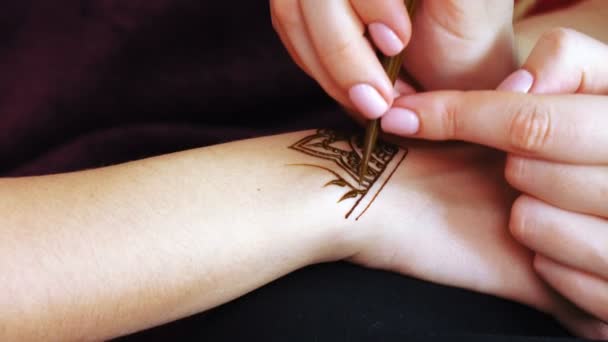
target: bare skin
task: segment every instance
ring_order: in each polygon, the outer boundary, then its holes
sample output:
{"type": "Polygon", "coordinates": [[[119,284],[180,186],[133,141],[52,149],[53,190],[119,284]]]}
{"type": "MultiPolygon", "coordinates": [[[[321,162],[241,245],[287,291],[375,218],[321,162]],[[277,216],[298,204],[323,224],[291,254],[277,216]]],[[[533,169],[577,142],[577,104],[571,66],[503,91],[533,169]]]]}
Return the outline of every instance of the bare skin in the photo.
{"type": "Polygon", "coordinates": [[[151,327],[220,305],[292,271],[311,264],[346,259],[365,266],[390,270],[436,282],[462,287],[517,300],[563,318],[587,320],[540,281],[532,269],[532,255],[512,239],[507,231],[508,209],[514,195],[501,179],[502,158],[492,151],[468,146],[414,146],[366,214],[357,221],[343,218],[355,199],[337,202],[345,190],[338,186],[323,187],[335,177],[323,169],[288,167],[290,163],[318,163],[317,159],[287,147],[314,132],[308,131],[225,144],[99,169],[60,175],[0,180],[0,196],[9,200],[0,202],[0,265],[1,339],[6,340],[102,340],[151,327]]]}

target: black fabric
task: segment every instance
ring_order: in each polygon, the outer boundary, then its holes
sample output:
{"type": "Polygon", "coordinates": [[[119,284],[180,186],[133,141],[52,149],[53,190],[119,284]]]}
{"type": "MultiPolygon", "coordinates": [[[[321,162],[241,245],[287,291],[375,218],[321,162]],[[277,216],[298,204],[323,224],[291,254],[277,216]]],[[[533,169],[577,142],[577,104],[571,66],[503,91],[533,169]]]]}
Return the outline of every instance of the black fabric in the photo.
{"type": "Polygon", "coordinates": [[[476,341],[546,341],[565,338],[569,336],[552,318],[527,307],[497,298],[454,288],[441,286],[386,272],[366,269],[346,263],[333,263],[311,266],[288,275],[232,302],[205,313],[117,340],[123,341],[177,340],[184,341],[445,341],[451,340],[476,341]]]}

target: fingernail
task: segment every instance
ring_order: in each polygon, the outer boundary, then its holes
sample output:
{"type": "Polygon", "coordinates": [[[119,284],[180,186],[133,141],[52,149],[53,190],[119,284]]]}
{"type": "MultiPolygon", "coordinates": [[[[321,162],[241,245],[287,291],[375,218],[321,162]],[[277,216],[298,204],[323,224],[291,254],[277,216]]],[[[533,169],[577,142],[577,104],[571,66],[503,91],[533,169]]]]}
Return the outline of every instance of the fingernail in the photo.
{"type": "Polygon", "coordinates": [[[532,74],[526,70],[522,69],[519,69],[507,77],[497,88],[497,90],[502,91],[507,91],[521,93],[528,93],[530,90],[534,82],[534,78],[532,74]]]}
{"type": "Polygon", "coordinates": [[[389,109],[389,105],[379,92],[373,87],[367,84],[359,84],[352,87],[349,91],[349,95],[350,99],[360,112],[369,119],[375,119],[381,116],[389,109]]]}
{"type": "Polygon", "coordinates": [[[373,23],[368,26],[369,32],[375,44],[385,55],[389,56],[393,56],[399,53],[404,49],[405,45],[394,31],[384,24],[380,23],[373,23]]]}
{"type": "Polygon", "coordinates": [[[420,121],[416,113],[410,110],[402,108],[390,108],[383,117],[381,123],[383,131],[397,135],[412,135],[417,133],[420,127],[420,121]]]}

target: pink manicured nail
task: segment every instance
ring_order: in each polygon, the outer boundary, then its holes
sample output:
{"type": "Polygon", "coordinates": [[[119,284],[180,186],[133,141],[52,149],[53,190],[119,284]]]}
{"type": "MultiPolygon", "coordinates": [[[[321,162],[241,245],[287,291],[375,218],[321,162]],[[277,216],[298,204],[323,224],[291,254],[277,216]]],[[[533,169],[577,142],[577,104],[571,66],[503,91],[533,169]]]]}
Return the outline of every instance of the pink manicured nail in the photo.
{"type": "Polygon", "coordinates": [[[375,44],[385,55],[389,56],[393,56],[399,53],[404,49],[405,45],[394,31],[384,24],[380,23],[373,23],[368,26],[369,32],[375,44]]]}
{"type": "Polygon", "coordinates": [[[417,115],[411,110],[400,108],[389,109],[383,117],[381,122],[382,128],[385,132],[397,135],[412,135],[417,133],[420,127],[420,121],[417,115]]]}
{"type": "Polygon", "coordinates": [[[349,91],[349,96],[352,102],[363,115],[370,119],[375,119],[381,116],[389,109],[389,105],[379,92],[373,87],[367,84],[359,84],[352,87],[349,91]]]}
{"type": "Polygon", "coordinates": [[[532,74],[526,70],[521,69],[514,72],[505,79],[497,88],[497,90],[502,91],[506,91],[522,93],[528,93],[532,87],[534,82],[534,78],[532,74]]]}

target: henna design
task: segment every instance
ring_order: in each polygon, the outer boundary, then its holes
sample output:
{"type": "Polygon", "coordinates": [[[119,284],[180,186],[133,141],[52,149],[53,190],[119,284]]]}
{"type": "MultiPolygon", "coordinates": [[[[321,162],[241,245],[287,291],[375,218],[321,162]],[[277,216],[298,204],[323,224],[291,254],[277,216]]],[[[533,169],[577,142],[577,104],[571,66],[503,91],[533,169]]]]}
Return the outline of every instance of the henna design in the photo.
{"type": "Polygon", "coordinates": [[[347,220],[353,213],[357,212],[356,221],[362,216],[376,199],[396,170],[404,160],[408,153],[408,149],[402,149],[395,145],[379,141],[371,156],[366,174],[360,179],[358,173],[362,159],[362,150],[363,142],[362,137],[351,136],[327,129],[319,129],[315,133],[304,138],[293,144],[289,148],[326,161],[325,166],[313,164],[290,164],[294,166],[312,167],[322,169],[333,174],[336,178],[326,183],[324,187],[332,185],[347,188],[347,192],[339,199],[338,203],[348,199],[357,199],[352,208],[345,214],[347,220]],[[381,184],[376,183],[387,170],[390,172],[381,184]],[[338,168],[329,168],[336,165],[338,168]]]}

